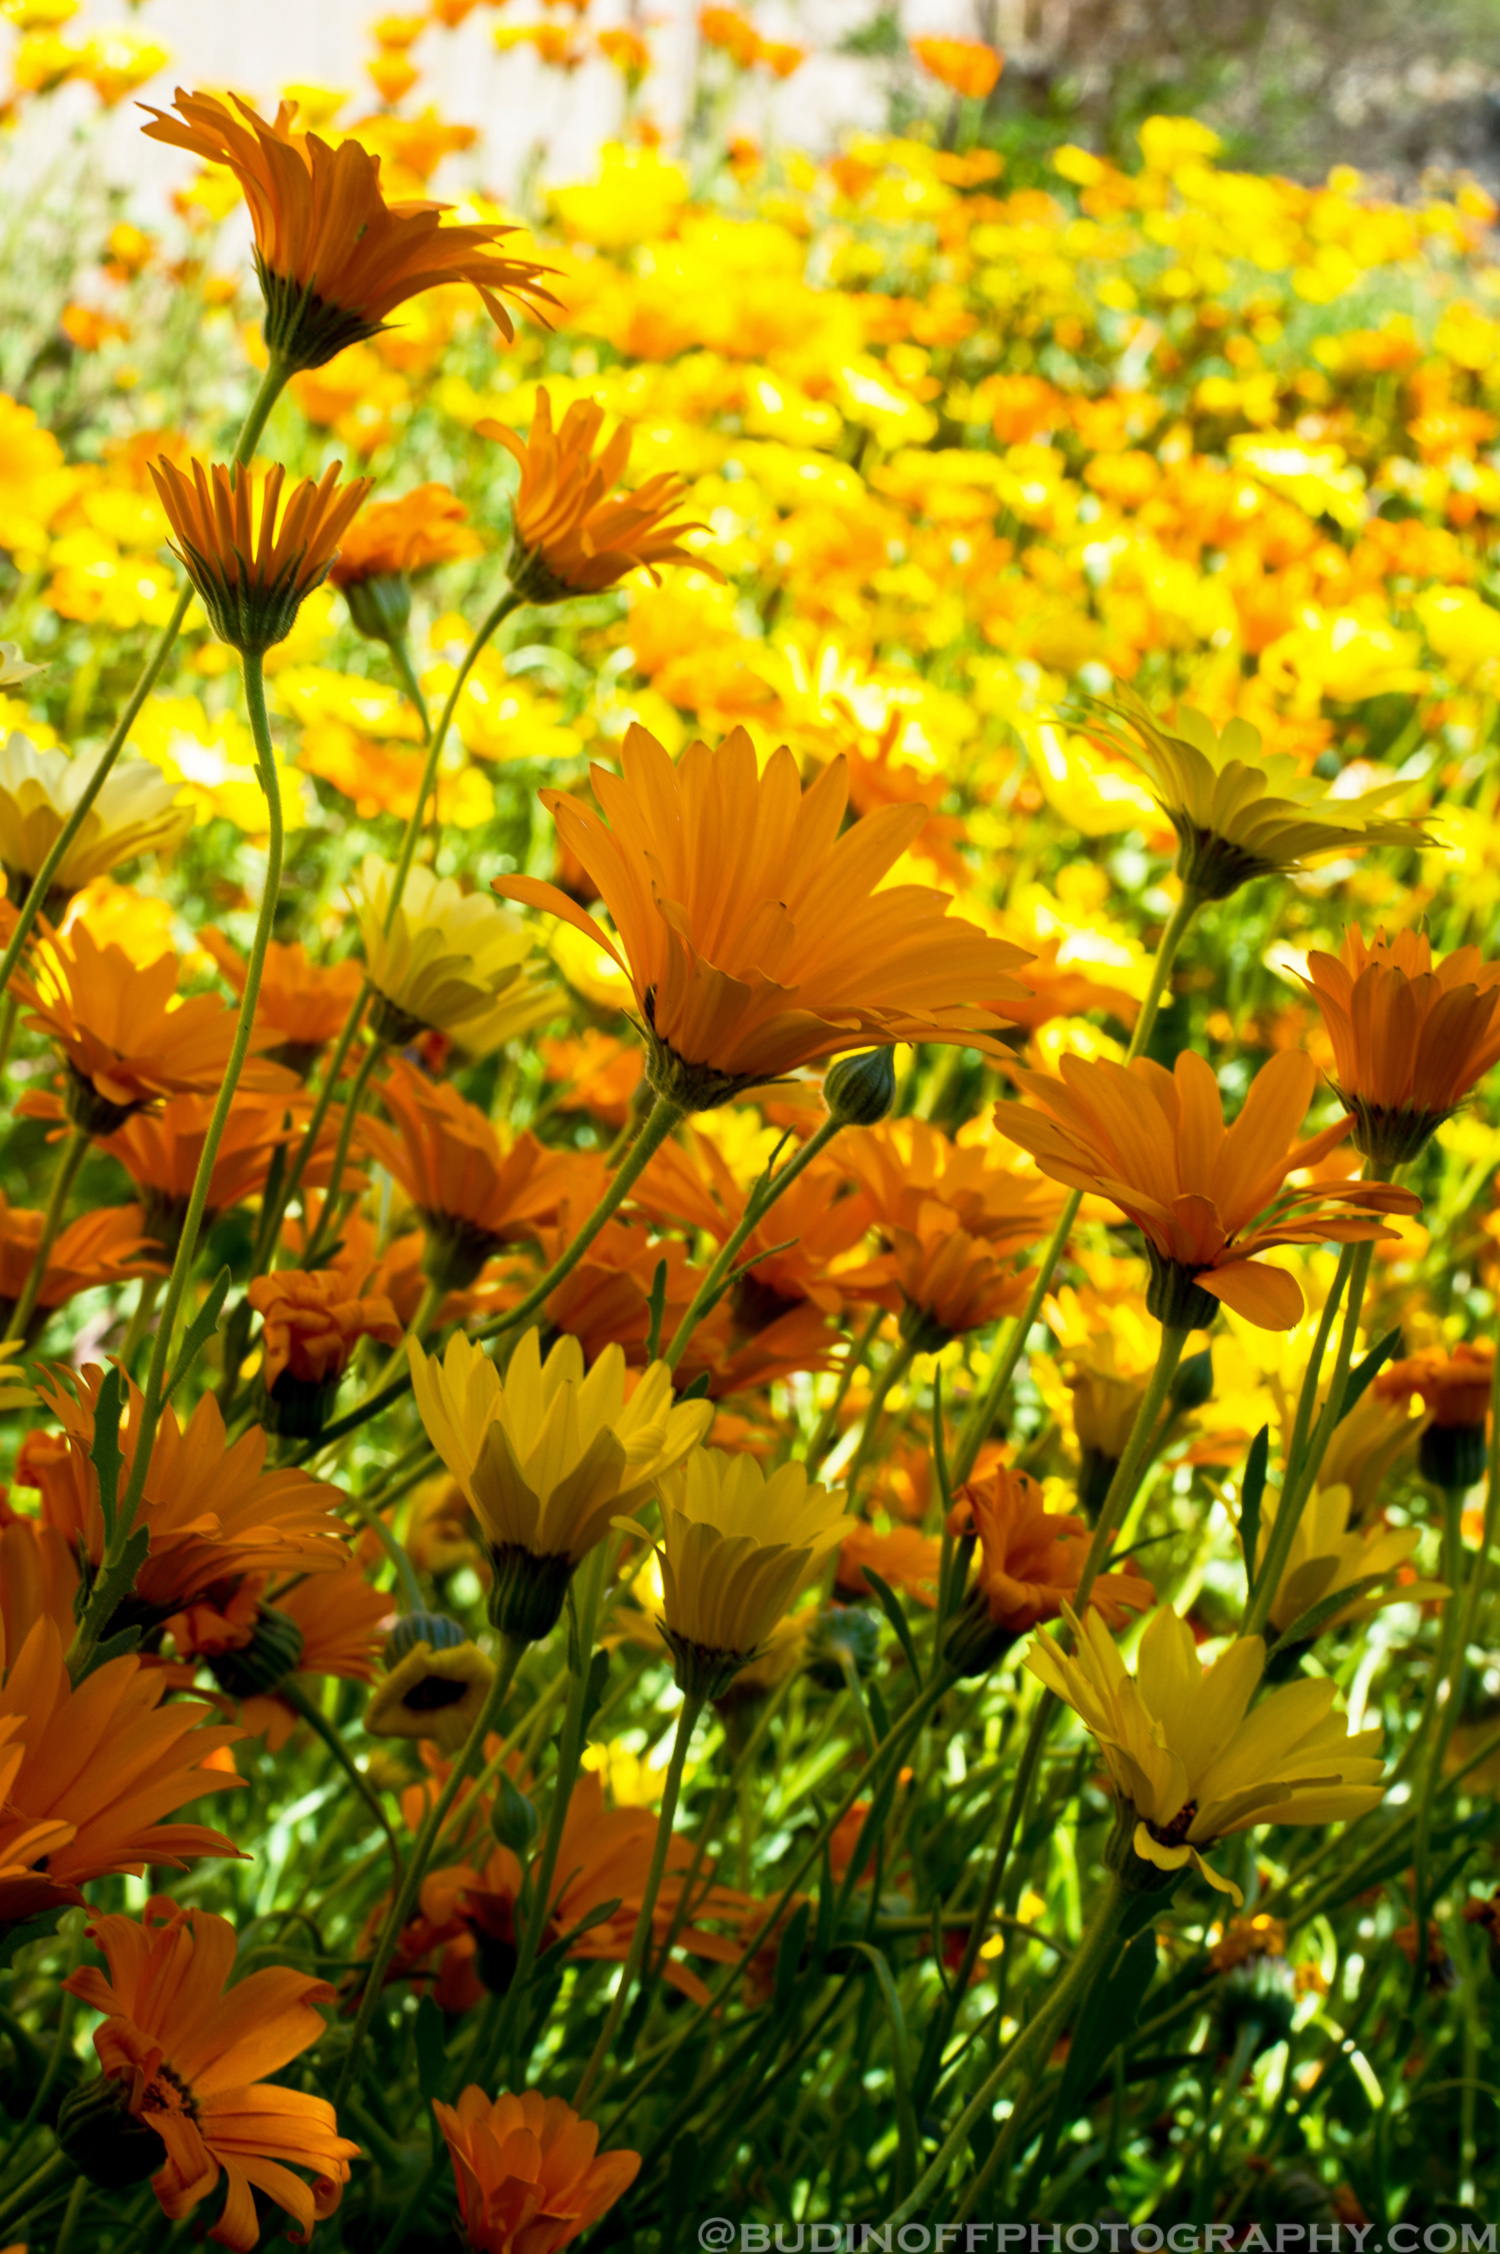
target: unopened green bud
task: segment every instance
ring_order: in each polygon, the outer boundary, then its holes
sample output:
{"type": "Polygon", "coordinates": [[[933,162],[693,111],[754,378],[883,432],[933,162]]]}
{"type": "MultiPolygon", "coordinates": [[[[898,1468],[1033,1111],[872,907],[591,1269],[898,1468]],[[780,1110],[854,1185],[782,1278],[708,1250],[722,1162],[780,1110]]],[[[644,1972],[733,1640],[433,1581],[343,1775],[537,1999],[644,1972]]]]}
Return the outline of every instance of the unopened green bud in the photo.
{"type": "Polygon", "coordinates": [[[502,1770],[491,1814],[491,1829],[497,1841],[523,1859],[528,1855],[540,1829],[540,1818],[534,1805],[516,1786],[508,1774],[502,1770]]]}
{"type": "Polygon", "coordinates": [[[872,1126],[888,1116],[896,1098],[896,1076],[893,1054],[889,1048],[880,1048],[840,1058],[827,1069],[823,1084],[823,1097],[830,1115],[842,1126],[872,1126]]]}
{"type": "Polygon", "coordinates": [[[357,631],[367,638],[388,644],[404,638],[410,620],[412,597],[410,582],[404,572],[378,574],[350,581],[343,589],[351,620],[357,631]]]}

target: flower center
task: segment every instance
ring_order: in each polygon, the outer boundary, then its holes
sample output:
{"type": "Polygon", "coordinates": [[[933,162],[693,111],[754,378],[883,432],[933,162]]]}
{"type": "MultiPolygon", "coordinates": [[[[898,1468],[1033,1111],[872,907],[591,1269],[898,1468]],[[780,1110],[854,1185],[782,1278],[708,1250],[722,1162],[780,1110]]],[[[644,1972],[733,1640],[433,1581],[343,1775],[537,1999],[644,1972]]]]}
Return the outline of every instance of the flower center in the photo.
{"type": "Polygon", "coordinates": [[[1175,1846],[1184,1843],[1197,1816],[1198,1811],[1196,1801],[1188,1800],[1164,1827],[1147,1819],[1147,1827],[1153,1837],[1162,1845],[1175,1846]]]}
{"type": "Polygon", "coordinates": [[[177,2113],[196,2119],[198,2110],[196,2100],[190,2087],[168,2064],[162,2063],[145,2089],[141,2104],[141,2113],[177,2113]]]}

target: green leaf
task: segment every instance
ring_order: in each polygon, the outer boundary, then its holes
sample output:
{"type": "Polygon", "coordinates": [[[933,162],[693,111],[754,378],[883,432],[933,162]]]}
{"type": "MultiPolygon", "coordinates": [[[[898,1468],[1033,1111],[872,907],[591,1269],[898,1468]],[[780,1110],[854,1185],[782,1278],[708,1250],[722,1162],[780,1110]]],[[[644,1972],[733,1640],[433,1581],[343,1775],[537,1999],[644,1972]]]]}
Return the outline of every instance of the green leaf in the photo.
{"type": "Polygon", "coordinates": [[[1248,1584],[1253,1588],[1256,1577],[1256,1557],[1269,1458],[1269,1428],[1264,1424],[1253,1437],[1247,1457],[1242,1485],[1239,1533],[1248,1584]]]}
{"type": "Polygon", "coordinates": [[[914,1641],[899,1600],[887,1582],[868,1565],[865,1569],[865,1578],[891,1623],[911,1668],[914,1680],[919,1684],[922,1680],[922,1673],[914,1641]]]}
{"type": "Polygon", "coordinates": [[[774,1980],[772,2009],[774,2019],[779,2020],[785,2016],[799,1981],[801,1963],[812,1907],[804,1901],[789,1921],[783,1933],[777,1954],[774,1980]]]}
{"type": "Polygon", "coordinates": [[[894,2090],[898,2137],[896,2191],[898,2200],[904,2198],[915,2179],[918,2149],[918,2129],[911,2093],[911,2080],[904,2015],[890,1967],[882,1951],[869,1942],[855,1942],[855,1949],[869,1961],[875,1971],[891,2032],[894,2090]]]}
{"type": "Polygon", "coordinates": [[[107,1548],[113,1543],[116,1528],[119,1479],[123,1461],[119,1440],[119,1432],[126,1388],[119,1367],[111,1363],[102,1381],[95,1416],[95,1437],[90,1454],[98,1479],[100,1503],[107,1548]]]}
{"type": "Polygon", "coordinates": [[[202,1306],[185,1333],[177,1363],[163,1395],[164,1402],[169,1401],[177,1388],[190,1371],[207,1341],[217,1330],[232,1281],[231,1270],[226,1266],[219,1273],[210,1287],[202,1306]]]}
{"type": "Polygon", "coordinates": [[[708,1397],[711,1372],[703,1371],[677,1395],[678,1403],[684,1403],[708,1397]]]}
{"type": "Polygon", "coordinates": [[[603,1703],[609,1667],[609,1652],[600,1648],[592,1654],[583,1698],[580,1727],[581,1734],[586,1740],[591,1723],[603,1703]]]}
{"type": "Polygon", "coordinates": [[[424,1994],[418,2004],[414,2026],[419,2089],[424,2102],[441,2096],[445,2084],[447,2064],[443,2013],[430,1994],[424,1994]]]}
{"type": "Polygon", "coordinates": [[[621,1898],[612,1898],[594,1906],[545,1951],[538,1956],[532,1974],[533,1983],[560,1966],[575,1942],[590,1930],[612,1917],[621,1907],[621,1898]]]}
{"type": "Polygon", "coordinates": [[[1403,1334],[1399,1327],[1385,1335],[1354,1369],[1347,1380],[1339,1421],[1348,1416],[1387,1361],[1402,1352],[1403,1334]]]}
{"type": "Polygon", "coordinates": [[[649,1322],[645,1351],[647,1363],[653,1362],[659,1357],[664,1316],[668,1269],[667,1259],[663,1258],[656,1265],[648,1300],[649,1322]]]}
{"type": "Polygon", "coordinates": [[[1332,1617],[1349,1604],[1379,1588],[1386,1577],[1382,1572],[1344,1585],[1320,1599],[1275,1635],[1272,1649],[1278,1654],[1314,1640],[1332,1617]]]}

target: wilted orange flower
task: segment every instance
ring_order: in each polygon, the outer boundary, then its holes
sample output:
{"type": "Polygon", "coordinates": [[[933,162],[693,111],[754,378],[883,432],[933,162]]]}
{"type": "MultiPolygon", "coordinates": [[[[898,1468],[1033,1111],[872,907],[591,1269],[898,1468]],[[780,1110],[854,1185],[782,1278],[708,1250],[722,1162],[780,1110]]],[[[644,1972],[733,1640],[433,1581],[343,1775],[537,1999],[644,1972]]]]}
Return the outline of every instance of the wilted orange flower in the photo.
{"type": "Polygon", "coordinates": [[[1435,1424],[1445,1427],[1483,1428],[1487,1420],[1494,1372],[1495,1348],[1489,1341],[1459,1342],[1450,1352],[1435,1347],[1395,1362],[1379,1372],[1374,1382],[1375,1396],[1388,1402],[1408,1403],[1418,1396],[1435,1424]]]}
{"type": "MultiPolygon", "coordinates": [[[[230,1574],[260,1570],[303,1573],[335,1570],[348,1561],[347,1532],[333,1510],[338,1491],[291,1466],[263,1470],[268,1434],[253,1426],[230,1446],[217,1400],[210,1394],[201,1398],[184,1428],[169,1405],[164,1411],[154,1442],[138,1522],[150,1529],[151,1546],[114,1625],[164,1620],[230,1574]]],[[[37,1390],[63,1427],[67,1453],[31,1457],[47,1523],[59,1528],[95,1567],[103,1560],[105,1534],[95,1467],[90,1459],[102,1370],[93,1365],[80,1373],[54,1368],[37,1379],[37,1390]]],[[[129,1480],[141,1407],[140,1391],[132,1384],[119,1438],[123,1457],[122,1490],[129,1480]]]]}
{"type": "MultiPolygon", "coordinates": [[[[30,976],[17,972],[11,986],[30,1013],[27,1023],[56,1042],[69,1069],[64,1105],[71,1120],[93,1134],[109,1134],[134,1111],[181,1092],[216,1092],[223,1082],[236,1029],[235,1013],[214,995],[199,995],[175,1005],[180,963],[171,953],[141,965],[119,945],[98,946],[82,922],[65,937],[50,938],[32,957],[30,976]]],[[[241,1086],[290,1089],[292,1077],[261,1057],[247,1058],[241,1086]]]]}
{"type": "Polygon", "coordinates": [[[358,1341],[367,1335],[393,1347],[402,1337],[402,1327],[388,1298],[363,1293],[364,1278],[339,1264],[313,1272],[287,1268],[253,1278],[245,1296],[262,1319],[263,1384],[270,1395],[285,1378],[298,1386],[321,1388],[342,1374],[358,1341]]]}
{"type": "MultiPolygon", "coordinates": [[[[1090,1533],[1080,1517],[1047,1511],[1042,1486],[1027,1474],[1002,1464],[958,1491],[947,1525],[955,1537],[977,1536],[979,1545],[972,1596],[983,1603],[991,1626],[1013,1639],[1045,1621],[1060,1617],[1064,1601],[1074,1599],[1090,1544],[1090,1533]]],[[[1148,1609],[1155,1601],[1155,1590],[1129,1558],[1118,1573],[1100,1573],[1088,1599],[1112,1629],[1120,1628],[1130,1612],[1148,1609]]]]}
{"type": "Polygon", "coordinates": [[[427,481],[396,501],[376,503],[364,510],[343,541],[329,574],[331,584],[345,592],[354,582],[388,576],[413,576],[444,562],[472,557],[481,551],[481,542],[467,520],[465,505],[444,484],[427,481]]]}
{"type": "Polygon", "coordinates": [[[687,489],[685,478],[661,472],[630,493],[614,491],[627,466],[632,437],[624,424],[595,456],[605,412],[595,401],[575,400],[554,429],[549,393],[544,386],[538,389],[532,424],[524,444],[507,425],[491,419],[476,424],[478,434],[500,442],[520,464],[521,480],[513,506],[513,539],[508,569],[513,588],[529,602],[547,603],[611,587],[631,570],[642,567],[659,582],[659,563],[682,562],[712,569],[680,545],[683,533],[704,528],[684,521],[666,522],[687,489]]]}
{"type": "MultiPolygon", "coordinates": [[[[271,941],[267,949],[256,1007],[256,1028],[272,1038],[266,1054],[300,1076],[306,1072],[326,1044],[340,1033],[363,982],[363,967],[351,957],[330,966],[313,963],[302,945],[271,941]]],[[[196,935],[214,959],[234,993],[243,994],[248,964],[221,932],[209,926],[196,935]]]]}
{"type": "MultiPolygon", "coordinates": [[[[209,2235],[242,2254],[260,2237],[254,2194],[258,2190],[296,2219],[301,2237],[337,2208],[359,2147],[338,2135],[334,2109],[324,2098],[260,2080],[321,2039],[325,2023],[315,2007],[335,2000],[331,1985],[289,1968],[263,1968],[226,1989],[235,1965],[237,1938],[230,1920],[153,1896],[139,1920],[121,1915],[96,1915],[86,1930],[109,1962],[108,1978],[93,1966],[77,1969],[62,1986],[105,2017],[93,2038],[104,2076],[117,2084],[120,2111],[162,2144],[162,2164],[150,2180],[164,2214],[175,2221],[188,2214],[217,2186],[221,2171],[228,2180],[224,2210],[209,2235]],[[293,2172],[298,2165],[314,2171],[311,2186],[293,2172]]],[[[73,2154],[87,2174],[87,2140],[81,2136],[73,2154]]]]}
{"type": "Polygon", "coordinates": [[[1346,931],[1340,957],[1310,953],[1306,980],[1334,1048],[1337,1094],[1354,1116],[1353,1140],[1375,1162],[1395,1166],[1415,1158],[1432,1134],[1500,1057],[1500,962],[1483,962],[1477,947],[1462,947],[1435,964],[1427,935],[1405,930],[1388,942],[1382,931],[1370,944],[1356,928],[1346,931]]]}
{"type": "Polygon", "coordinates": [[[1303,1143],[1293,1141],[1316,1086],[1316,1069],[1304,1053],[1277,1053],[1257,1074],[1235,1123],[1226,1130],[1214,1070],[1195,1050],[1178,1055],[1173,1073],[1142,1057],[1125,1066],[1063,1058],[1060,1078],[1018,1071],[1016,1081],[1041,1109],[1002,1102],[994,1114],[1000,1132],[1030,1151],[1052,1178],[1106,1197],[1142,1229],[1152,1270],[1147,1306],[1163,1323],[1200,1328],[1212,1321],[1220,1300],[1263,1329],[1290,1329],[1302,1315],[1302,1294],[1293,1276],[1254,1257],[1276,1245],[1355,1241],[1391,1235],[1377,1216],[1416,1211],[1420,1201],[1390,1185],[1360,1181],[1287,1189],[1287,1176],[1313,1166],[1342,1140],[1350,1125],[1346,1116],[1303,1143]]]}
{"type": "Polygon", "coordinates": [[[18,1646],[0,1652],[0,1926],[82,1900],[81,1886],[93,1878],[201,1856],[233,1856],[237,1851],[220,1833],[197,1824],[170,1824],[160,1820],[185,1803],[232,1783],[233,1775],[209,1764],[209,1758],[241,1736],[233,1726],[200,1727],[212,1710],[196,1702],[164,1701],[168,1678],[131,1654],[107,1661],[73,1687],[66,1669],[64,1638],[54,1618],[35,1619],[18,1646]]]}
{"type": "Polygon", "coordinates": [[[915,58],[935,79],[964,98],[984,99],[992,91],[1002,72],[1003,58],[994,48],[984,43],[944,37],[921,37],[910,41],[910,49],[915,58]]]}
{"type": "Polygon", "coordinates": [[[293,105],[283,102],[269,124],[237,96],[231,108],[214,97],[176,91],[173,114],[151,108],[146,134],[233,170],[245,194],[255,233],[255,260],[266,304],[265,338],[269,351],[292,369],[321,366],[349,344],[377,334],[394,308],[441,283],[471,283],[507,340],[514,331],[502,298],[533,305],[547,296],[540,286],[541,266],[501,256],[496,245],[516,229],[493,223],[443,225],[445,206],[420,200],[388,204],[380,186],[380,160],[351,138],[334,149],[316,135],[292,130],[293,105]]]}
{"type": "Polygon", "coordinates": [[[887,1233],[890,1241],[889,1268],[903,1303],[902,1330],[918,1341],[920,1351],[935,1351],[950,1339],[1022,1311],[1037,1273],[1034,1269],[1016,1272],[988,1240],[970,1235],[940,1201],[926,1200],[919,1206],[912,1228],[892,1227],[887,1233]]]}
{"type": "Polygon", "coordinates": [[[524,877],[498,878],[494,889],[562,917],[611,954],[632,981],[648,1044],[652,1087],[687,1110],[711,1107],[745,1086],[872,1042],[982,1040],[998,1023],[991,1002],[1011,991],[1008,973],[1026,957],[948,913],[948,897],[920,886],[876,886],[922,827],[924,808],[891,808],[839,835],[848,793],[844,762],[832,760],[804,795],[793,754],[782,748],[760,773],[751,739],[738,729],[716,751],[694,742],[676,764],[644,728],[629,728],[619,776],[595,765],[590,780],[606,821],[567,793],[542,792],[565,841],[589,870],[620,934],[618,950],[599,925],[554,886],[524,877]]]}
{"type": "MultiPolygon", "coordinates": [[[[99,1208],[84,1214],[60,1232],[51,1245],[37,1301],[39,1311],[58,1308],[83,1290],[163,1271],[143,1225],[141,1209],[135,1206],[99,1208]]],[[[8,1316],[24,1291],[41,1237],[44,1215],[39,1211],[12,1207],[0,1190],[0,1309],[8,1316]]]]}
{"type": "Polygon", "coordinates": [[[396,1120],[399,1135],[371,1117],[362,1121],[360,1133],[367,1149],[404,1189],[421,1215],[428,1234],[426,1269],[446,1290],[464,1289],[501,1245],[534,1236],[539,1224],[555,1219],[560,1206],[573,1195],[579,1177],[592,1171],[576,1154],[549,1151],[525,1131],[507,1147],[485,1114],[446,1083],[434,1083],[399,1058],[380,1087],[381,1100],[396,1120]]]}
{"type": "Polygon", "coordinates": [[[458,2193],[463,2234],[475,2254],[555,2254],[607,2211],[633,2182],[640,2168],[639,2154],[623,2149],[596,2156],[599,2130],[561,2099],[530,2091],[489,2100],[477,2085],[468,2086],[454,2109],[434,2099],[433,2109],[450,2150],[458,2193]]]}
{"type": "Polygon", "coordinates": [[[260,476],[249,466],[214,464],[208,470],[195,458],[190,459],[191,481],[165,456],[148,466],[174,536],[173,547],[203,601],[216,635],[242,652],[262,652],[288,635],[302,601],[326,576],[342,536],[370,489],[369,479],[355,479],[339,490],[340,462],[330,466],[319,483],[304,478],[281,510],[285,468],[278,463],[260,476]]]}

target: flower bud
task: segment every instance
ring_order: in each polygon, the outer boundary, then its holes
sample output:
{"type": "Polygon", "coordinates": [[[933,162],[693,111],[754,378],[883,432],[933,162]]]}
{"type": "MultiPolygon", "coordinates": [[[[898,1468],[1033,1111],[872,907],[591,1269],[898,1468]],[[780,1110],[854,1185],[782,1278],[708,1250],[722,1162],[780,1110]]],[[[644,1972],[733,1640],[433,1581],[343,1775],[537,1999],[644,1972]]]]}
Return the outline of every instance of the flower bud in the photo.
{"type": "Polygon", "coordinates": [[[210,1655],[208,1665],[217,1683],[232,1696],[241,1699],[270,1692],[295,1670],[303,1654],[303,1633],[294,1619],[270,1604],[260,1605],[250,1643],[210,1655]]]}
{"type": "Polygon", "coordinates": [[[388,1668],[394,1668],[420,1641],[433,1651],[457,1648],[468,1640],[467,1633],[460,1623],[448,1616],[425,1611],[402,1614],[388,1632],[384,1645],[384,1659],[388,1668]]]}
{"type": "Polygon", "coordinates": [[[1172,1408],[1176,1413],[1190,1413],[1212,1400],[1214,1380],[1211,1350],[1206,1347],[1182,1358],[1167,1397],[1172,1408]]]}
{"type": "Polygon", "coordinates": [[[410,581],[404,572],[379,574],[349,581],[343,587],[351,621],[361,636],[388,644],[404,639],[410,618],[412,598],[410,581]]]}
{"type": "Polygon", "coordinates": [[[806,1670],[820,1687],[830,1690],[842,1689],[846,1683],[846,1662],[859,1677],[869,1676],[877,1663],[879,1648],[879,1627],[875,1614],[861,1605],[835,1605],[818,1615],[809,1632],[806,1647],[806,1670]]]}
{"type": "Polygon", "coordinates": [[[842,1126],[872,1126],[887,1117],[895,1101],[897,1083],[892,1049],[884,1047],[839,1058],[828,1069],[823,1080],[823,1098],[830,1115],[842,1126]]]}
{"type": "Polygon", "coordinates": [[[166,2146],[157,2131],[135,2117],[129,2109],[127,2081],[101,2076],[70,2091],[59,2110],[56,2133],[60,2148],[79,2173],[99,2187],[117,2191],[140,2183],[161,2169],[167,2158],[166,2146]]]}
{"type": "Polygon", "coordinates": [[[534,1805],[516,1786],[508,1774],[502,1770],[490,1817],[492,1831],[498,1842],[522,1858],[528,1855],[540,1829],[540,1818],[534,1805]]]}

